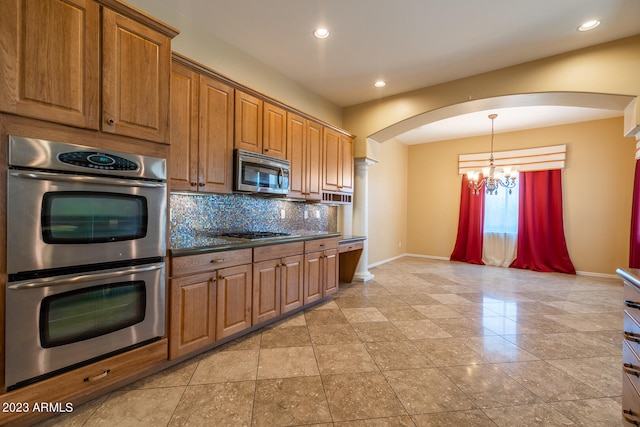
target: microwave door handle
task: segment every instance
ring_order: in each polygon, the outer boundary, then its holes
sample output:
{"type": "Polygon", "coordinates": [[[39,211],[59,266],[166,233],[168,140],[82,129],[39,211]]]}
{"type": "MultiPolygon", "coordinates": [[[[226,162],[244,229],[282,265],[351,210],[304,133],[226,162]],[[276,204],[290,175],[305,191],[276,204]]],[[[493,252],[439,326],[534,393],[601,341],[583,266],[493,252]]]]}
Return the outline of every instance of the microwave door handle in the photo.
{"type": "Polygon", "coordinates": [[[137,273],[153,271],[158,270],[164,267],[164,263],[160,262],[146,266],[134,267],[123,270],[108,271],[100,273],[94,273],[75,275],[52,277],[23,281],[7,285],[8,289],[17,290],[40,288],[44,287],[65,285],[114,278],[137,273]]]}
{"type": "Polygon", "coordinates": [[[278,185],[281,189],[282,188],[284,179],[284,172],[282,168],[280,168],[278,174],[278,185]]]}
{"type": "Polygon", "coordinates": [[[67,175],[55,173],[40,172],[28,171],[12,171],[8,174],[13,177],[60,182],[79,183],[100,184],[113,185],[131,187],[162,188],[167,186],[164,182],[143,181],[132,179],[110,178],[93,176],[71,175],[67,175]]]}

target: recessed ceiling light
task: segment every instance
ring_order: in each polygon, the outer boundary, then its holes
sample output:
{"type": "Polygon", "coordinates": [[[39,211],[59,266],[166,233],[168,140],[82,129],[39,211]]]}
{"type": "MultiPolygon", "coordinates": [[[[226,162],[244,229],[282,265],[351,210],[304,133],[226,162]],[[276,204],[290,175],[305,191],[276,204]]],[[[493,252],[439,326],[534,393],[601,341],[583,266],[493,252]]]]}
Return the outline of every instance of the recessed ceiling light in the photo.
{"type": "Polygon", "coordinates": [[[328,37],[329,36],[329,32],[328,29],[324,28],[317,28],[313,33],[316,38],[323,39],[328,37]]]}
{"type": "Polygon", "coordinates": [[[598,20],[592,20],[584,23],[578,27],[578,31],[585,32],[593,29],[600,25],[600,21],[598,20]]]}
{"type": "Polygon", "coordinates": [[[385,82],[380,80],[381,81],[376,81],[374,84],[374,86],[380,88],[385,86],[386,84],[385,82]]]}

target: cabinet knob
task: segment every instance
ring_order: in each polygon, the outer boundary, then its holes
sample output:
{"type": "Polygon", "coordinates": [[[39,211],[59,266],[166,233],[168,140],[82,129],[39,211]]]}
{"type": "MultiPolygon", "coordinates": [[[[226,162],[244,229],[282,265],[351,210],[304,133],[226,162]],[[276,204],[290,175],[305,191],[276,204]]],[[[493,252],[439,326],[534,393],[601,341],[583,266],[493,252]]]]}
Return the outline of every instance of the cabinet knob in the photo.
{"type": "Polygon", "coordinates": [[[205,183],[201,182],[199,183],[198,184],[199,187],[204,187],[205,185],[205,183]]]}
{"type": "Polygon", "coordinates": [[[197,183],[193,181],[189,184],[192,186],[197,186],[197,183]]]}
{"type": "Polygon", "coordinates": [[[115,121],[113,118],[109,118],[108,120],[107,118],[107,124],[112,125],[116,122],[115,121]]]}

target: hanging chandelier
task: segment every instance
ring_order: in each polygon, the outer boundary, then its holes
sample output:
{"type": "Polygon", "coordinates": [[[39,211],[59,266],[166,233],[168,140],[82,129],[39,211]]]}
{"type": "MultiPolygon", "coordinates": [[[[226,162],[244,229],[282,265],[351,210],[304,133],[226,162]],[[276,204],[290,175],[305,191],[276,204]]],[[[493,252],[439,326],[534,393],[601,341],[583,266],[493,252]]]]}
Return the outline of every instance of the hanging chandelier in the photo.
{"type": "Polygon", "coordinates": [[[494,134],[494,121],[498,114],[491,114],[487,117],[491,120],[491,149],[488,168],[483,168],[482,173],[483,179],[479,180],[480,176],[480,172],[475,170],[467,172],[468,184],[472,194],[479,195],[484,186],[486,193],[492,195],[497,193],[499,185],[509,190],[509,194],[513,193],[511,189],[515,187],[516,173],[509,165],[502,168],[496,168],[494,164],[493,144],[494,134]]]}

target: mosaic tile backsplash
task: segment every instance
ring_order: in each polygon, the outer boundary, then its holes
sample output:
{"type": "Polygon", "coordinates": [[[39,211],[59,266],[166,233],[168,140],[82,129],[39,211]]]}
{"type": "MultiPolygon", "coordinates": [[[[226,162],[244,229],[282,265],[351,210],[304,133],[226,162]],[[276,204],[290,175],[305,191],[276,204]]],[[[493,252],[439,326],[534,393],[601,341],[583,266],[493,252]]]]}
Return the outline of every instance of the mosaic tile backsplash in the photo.
{"type": "Polygon", "coordinates": [[[171,240],[178,240],[186,235],[192,235],[202,233],[216,234],[222,232],[255,231],[270,231],[294,233],[298,231],[317,232],[335,232],[337,228],[337,207],[320,204],[310,204],[274,198],[267,198],[242,194],[220,195],[170,194],[170,212],[171,240]]]}

